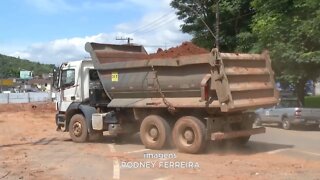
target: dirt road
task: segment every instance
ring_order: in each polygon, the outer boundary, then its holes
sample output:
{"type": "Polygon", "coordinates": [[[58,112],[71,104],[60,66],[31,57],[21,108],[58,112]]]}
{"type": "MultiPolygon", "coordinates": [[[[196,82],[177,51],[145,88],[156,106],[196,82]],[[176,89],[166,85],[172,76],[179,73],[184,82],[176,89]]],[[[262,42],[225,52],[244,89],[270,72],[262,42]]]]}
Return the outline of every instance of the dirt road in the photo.
{"type": "Polygon", "coordinates": [[[273,142],[271,138],[255,138],[246,146],[241,148],[229,147],[220,148],[213,144],[208,149],[207,154],[193,155],[180,153],[173,149],[167,149],[160,151],[155,151],[144,148],[139,139],[138,134],[121,143],[115,143],[113,138],[107,137],[100,143],[87,143],[81,144],[72,142],[67,133],[56,132],[54,121],[54,107],[48,104],[42,105],[36,104],[32,109],[32,105],[0,105],[0,179],[116,179],[185,179],[320,179],[320,160],[316,158],[308,158],[293,155],[287,156],[279,152],[292,146],[273,142]]]}

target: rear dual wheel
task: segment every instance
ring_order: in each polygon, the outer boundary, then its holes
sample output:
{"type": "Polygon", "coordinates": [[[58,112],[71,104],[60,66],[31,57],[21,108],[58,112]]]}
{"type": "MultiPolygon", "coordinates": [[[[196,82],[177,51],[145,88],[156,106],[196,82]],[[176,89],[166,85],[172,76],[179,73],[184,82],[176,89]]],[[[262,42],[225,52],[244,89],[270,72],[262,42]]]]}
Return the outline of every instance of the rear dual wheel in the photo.
{"type": "Polygon", "coordinates": [[[145,146],[146,148],[155,149],[160,149],[170,144],[171,138],[171,128],[167,121],[161,117],[157,115],[149,115],[143,120],[141,125],[140,128],[140,137],[142,142],[145,146]]]}
{"type": "Polygon", "coordinates": [[[206,145],[206,134],[205,125],[198,118],[191,116],[184,116],[186,117],[182,117],[175,123],[173,131],[173,137],[174,143],[180,152],[191,153],[193,154],[202,152],[205,149],[206,145]]]}

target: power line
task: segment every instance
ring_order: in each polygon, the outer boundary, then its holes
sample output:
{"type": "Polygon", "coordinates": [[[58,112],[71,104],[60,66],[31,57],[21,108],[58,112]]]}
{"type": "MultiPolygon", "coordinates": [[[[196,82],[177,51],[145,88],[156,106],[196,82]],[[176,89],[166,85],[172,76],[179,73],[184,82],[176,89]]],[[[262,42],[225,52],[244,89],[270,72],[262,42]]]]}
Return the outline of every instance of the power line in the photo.
{"type": "Polygon", "coordinates": [[[154,20],[147,24],[141,26],[129,33],[135,34],[133,33],[135,33],[143,31],[146,29],[147,29],[164,20],[168,19],[167,17],[174,14],[174,10],[170,10],[170,11],[166,13],[154,20]]]}
{"type": "MultiPolygon", "coordinates": [[[[172,15],[174,12],[174,10],[171,10],[166,13],[147,24],[141,26],[131,32],[130,34],[141,33],[148,33],[153,31],[169,23],[173,22],[176,18],[176,16],[172,16],[172,15]]],[[[198,17],[204,24],[207,28],[211,35],[216,39],[216,37],[209,26],[206,23],[201,17],[198,12],[191,7],[184,4],[180,4],[183,6],[189,8],[192,12],[198,16],[198,17]]],[[[218,23],[221,24],[228,23],[228,22],[247,16],[255,13],[257,12],[256,10],[239,16],[235,18],[231,18],[227,20],[218,23]]],[[[277,5],[281,3],[275,3],[277,4],[273,4],[273,5],[277,5]]],[[[264,4],[265,7],[268,4],[264,4]]]]}
{"type": "Polygon", "coordinates": [[[215,35],[212,31],[210,27],[208,25],[204,20],[203,17],[202,19],[198,12],[191,7],[187,6],[188,5],[182,4],[180,2],[180,5],[190,9],[194,14],[198,16],[198,17],[206,27],[212,36],[216,39],[217,39],[215,35]]]}
{"type": "Polygon", "coordinates": [[[141,33],[148,33],[158,29],[163,26],[168,24],[174,21],[175,19],[176,21],[176,17],[172,17],[167,19],[166,20],[161,22],[150,28],[146,29],[142,31],[139,32],[141,33]]]}
{"type": "Polygon", "coordinates": [[[142,45],[145,47],[153,47],[157,48],[157,47],[161,48],[159,47],[166,47],[164,48],[176,46],[178,44],[171,44],[157,45],[149,44],[151,45],[146,44],[148,45],[142,45]]]}

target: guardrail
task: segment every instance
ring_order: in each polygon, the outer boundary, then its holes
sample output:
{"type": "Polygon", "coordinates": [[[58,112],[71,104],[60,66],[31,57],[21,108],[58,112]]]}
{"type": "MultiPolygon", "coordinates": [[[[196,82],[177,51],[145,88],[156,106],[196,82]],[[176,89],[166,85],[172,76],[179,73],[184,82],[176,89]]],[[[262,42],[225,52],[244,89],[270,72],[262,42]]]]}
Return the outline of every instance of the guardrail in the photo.
{"type": "Polygon", "coordinates": [[[52,101],[52,93],[50,92],[29,92],[27,93],[0,93],[0,104],[20,103],[41,102],[45,102],[52,101]]]}

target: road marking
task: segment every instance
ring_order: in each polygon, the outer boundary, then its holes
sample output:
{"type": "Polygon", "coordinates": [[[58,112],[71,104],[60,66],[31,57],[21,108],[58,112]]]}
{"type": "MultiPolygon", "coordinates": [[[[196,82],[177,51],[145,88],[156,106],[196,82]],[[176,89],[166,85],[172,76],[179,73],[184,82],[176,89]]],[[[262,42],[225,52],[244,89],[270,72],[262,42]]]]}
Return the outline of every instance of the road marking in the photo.
{"type": "Polygon", "coordinates": [[[150,149],[142,149],[133,151],[128,152],[124,152],[127,154],[136,153],[152,150],[150,149]]]}
{"type": "Polygon", "coordinates": [[[108,144],[109,150],[110,148],[111,153],[115,153],[116,151],[114,145],[115,144],[108,144]]]}
{"type": "MultiPolygon", "coordinates": [[[[120,165],[118,157],[113,157],[113,179],[120,179],[120,165]]],[[[116,148],[115,150],[114,144],[108,144],[108,146],[110,150],[111,153],[116,153],[116,148]]]]}
{"type": "Polygon", "coordinates": [[[171,179],[172,176],[166,176],[168,177],[164,177],[153,179],[156,180],[166,180],[171,179]]]}
{"type": "Polygon", "coordinates": [[[300,152],[306,154],[317,156],[320,156],[320,154],[319,153],[315,153],[301,150],[296,150],[294,151],[300,152]]]}
{"type": "Polygon", "coordinates": [[[292,149],[286,148],[284,149],[279,149],[271,151],[268,151],[267,154],[275,154],[280,153],[286,151],[294,151],[302,153],[316,156],[320,156],[320,154],[318,153],[311,152],[297,149],[292,149]]]}
{"type": "Polygon", "coordinates": [[[267,154],[274,154],[282,152],[289,150],[290,149],[286,148],[284,149],[279,149],[271,151],[268,151],[267,154]]]}

